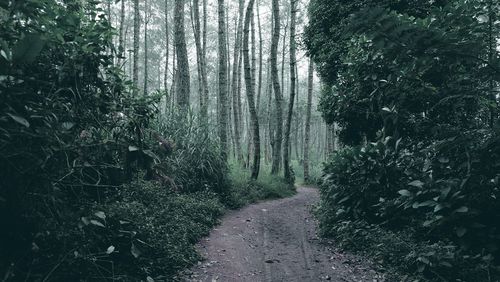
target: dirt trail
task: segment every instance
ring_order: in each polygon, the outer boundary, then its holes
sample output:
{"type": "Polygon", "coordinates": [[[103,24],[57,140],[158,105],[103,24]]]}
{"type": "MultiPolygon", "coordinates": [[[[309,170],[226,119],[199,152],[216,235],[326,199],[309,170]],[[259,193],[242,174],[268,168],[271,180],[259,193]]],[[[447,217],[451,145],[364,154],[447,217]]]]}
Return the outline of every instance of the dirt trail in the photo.
{"type": "Polygon", "coordinates": [[[340,252],[327,244],[321,243],[316,233],[317,225],[311,213],[311,207],[319,200],[318,190],[310,188],[299,188],[297,195],[291,198],[266,202],[250,206],[238,211],[232,212],[224,217],[220,226],[212,231],[209,237],[203,240],[199,246],[199,250],[206,260],[194,268],[186,281],[266,281],[357,281],[384,281],[383,277],[371,268],[368,262],[358,257],[340,252]]]}

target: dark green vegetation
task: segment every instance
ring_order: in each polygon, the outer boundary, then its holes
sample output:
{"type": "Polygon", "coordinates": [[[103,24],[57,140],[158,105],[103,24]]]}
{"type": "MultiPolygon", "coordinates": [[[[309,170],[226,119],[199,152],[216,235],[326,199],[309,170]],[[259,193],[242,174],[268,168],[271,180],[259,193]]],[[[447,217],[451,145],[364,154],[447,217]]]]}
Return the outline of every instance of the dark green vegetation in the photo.
{"type": "Polygon", "coordinates": [[[116,65],[115,49],[111,39],[116,33],[94,1],[46,1],[0,1],[0,276],[3,281],[57,281],[114,280],[132,281],[157,279],[167,280],[199,258],[193,246],[201,236],[206,235],[227,207],[237,207],[260,199],[290,195],[291,187],[274,178],[275,183],[251,183],[253,195],[240,197],[248,187],[243,179],[233,185],[227,176],[229,168],[221,155],[219,145],[206,124],[186,112],[174,111],[159,116],[157,106],[162,92],[142,97],[132,95],[134,88],[116,65]]]}
{"type": "Polygon", "coordinates": [[[247,181],[250,175],[248,171],[240,168],[237,164],[233,164],[230,175],[230,179],[231,185],[229,194],[231,198],[227,201],[230,205],[231,208],[238,208],[262,200],[283,198],[292,196],[297,192],[293,189],[290,189],[290,184],[285,179],[276,177],[270,174],[270,167],[264,167],[264,171],[258,180],[253,180],[247,181]]]}
{"type": "Polygon", "coordinates": [[[340,239],[346,246],[365,251],[386,265],[394,266],[403,272],[419,278],[440,281],[498,281],[500,277],[500,148],[499,97],[500,65],[498,48],[500,9],[498,2],[485,0],[459,1],[352,1],[312,0],[309,9],[311,21],[306,31],[305,42],[324,82],[320,108],[326,121],[340,125],[339,136],[346,147],[334,154],[326,164],[321,191],[322,201],[318,211],[323,234],[340,239]]]}

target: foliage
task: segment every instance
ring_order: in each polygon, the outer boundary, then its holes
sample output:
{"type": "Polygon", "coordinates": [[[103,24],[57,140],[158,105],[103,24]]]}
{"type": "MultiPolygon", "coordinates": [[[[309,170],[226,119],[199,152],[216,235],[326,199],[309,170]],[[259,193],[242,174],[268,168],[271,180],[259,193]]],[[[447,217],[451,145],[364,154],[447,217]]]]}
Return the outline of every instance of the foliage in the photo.
{"type": "Polygon", "coordinates": [[[0,236],[0,271],[4,280],[52,280],[67,281],[96,279],[135,280],[164,275],[169,279],[179,269],[193,263],[197,256],[193,248],[197,239],[206,234],[222,212],[221,198],[228,192],[225,163],[220,157],[220,151],[207,129],[191,120],[186,124],[181,124],[174,115],[156,119],[159,94],[137,97],[132,96],[133,85],[123,78],[122,71],[114,65],[112,37],[114,32],[96,1],[45,1],[9,1],[0,3],[0,188],[0,222],[2,229],[0,236]]]}
{"type": "MultiPolygon", "coordinates": [[[[498,134],[491,136],[483,135],[478,132],[471,132],[465,137],[451,138],[423,148],[408,148],[408,145],[397,142],[397,149],[390,146],[390,138],[360,147],[343,150],[333,156],[331,162],[325,166],[325,175],[321,188],[321,205],[318,213],[323,231],[327,234],[344,238],[348,238],[347,230],[339,227],[361,221],[382,226],[397,233],[411,228],[415,244],[422,241],[449,247],[449,255],[444,259],[440,253],[429,254],[424,261],[419,255],[414,262],[408,262],[407,269],[411,272],[417,268],[431,277],[437,275],[466,281],[470,279],[471,269],[479,265],[488,266],[478,271],[472,272],[480,276],[489,271],[494,275],[499,275],[494,271],[499,253],[498,243],[500,238],[498,223],[500,219],[498,198],[500,189],[499,182],[499,171],[500,139],[498,134]],[[464,272],[449,271],[449,268],[462,269],[467,266],[464,272]],[[461,264],[465,258],[467,263],[461,264]]],[[[372,238],[369,230],[365,235],[372,238]]]]}
{"type": "MultiPolygon", "coordinates": [[[[318,39],[310,34],[306,35],[311,55],[320,65],[320,72],[325,80],[320,108],[326,121],[340,124],[340,139],[350,146],[334,155],[325,166],[325,175],[322,187],[322,202],[319,211],[322,227],[326,234],[346,238],[354,232],[370,244],[380,244],[381,239],[371,234],[375,225],[390,237],[410,235],[418,255],[409,254],[410,261],[389,259],[411,273],[418,269],[426,278],[451,280],[498,279],[499,251],[499,171],[500,139],[498,127],[498,88],[500,64],[495,38],[499,37],[500,23],[496,19],[499,7],[497,2],[478,1],[456,1],[427,6],[424,13],[415,14],[415,9],[402,10],[385,3],[346,6],[342,1],[313,1],[312,11],[323,5],[331,7],[340,6],[351,9],[342,16],[342,24],[329,31],[337,34],[318,39]],[[436,245],[436,252],[426,252],[425,244],[436,245]],[[337,61],[327,60],[331,56],[337,56],[337,61]],[[330,44],[337,44],[337,49],[331,50],[330,44]]],[[[331,27],[325,19],[316,17],[310,26],[310,33],[323,23],[331,27]]],[[[384,256],[400,252],[388,247],[384,256]]],[[[400,247],[409,252],[413,249],[400,247]]]]}
{"type": "Polygon", "coordinates": [[[114,245],[116,250],[124,250],[125,259],[129,258],[133,260],[132,264],[115,264],[123,267],[122,271],[129,274],[133,277],[143,277],[150,276],[157,280],[166,279],[173,276],[180,270],[191,265],[200,258],[193,246],[202,236],[206,236],[223,212],[223,206],[215,193],[207,191],[190,194],[180,194],[154,183],[140,182],[129,185],[120,190],[120,200],[112,203],[106,208],[110,217],[116,223],[110,227],[110,233],[107,237],[107,242],[114,245]]]}
{"type": "Polygon", "coordinates": [[[157,168],[162,171],[165,175],[170,175],[179,190],[183,192],[193,192],[208,189],[224,195],[227,192],[228,184],[227,174],[228,170],[226,162],[220,152],[221,148],[214,133],[210,131],[210,125],[203,122],[196,116],[191,115],[185,119],[181,118],[178,113],[173,112],[168,115],[162,115],[159,119],[152,127],[170,142],[175,149],[173,155],[165,159],[162,164],[157,164],[157,168]]]}
{"type": "Polygon", "coordinates": [[[239,164],[232,164],[229,178],[231,183],[229,196],[224,201],[230,208],[239,208],[252,203],[262,200],[274,199],[288,197],[295,194],[295,190],[294,186],[286,181],[282,178],[271,174],[269,167],[263,167],[262,171],[258,180],[250,180],[249,173],[247,170],[242,169],[239,164]]]}

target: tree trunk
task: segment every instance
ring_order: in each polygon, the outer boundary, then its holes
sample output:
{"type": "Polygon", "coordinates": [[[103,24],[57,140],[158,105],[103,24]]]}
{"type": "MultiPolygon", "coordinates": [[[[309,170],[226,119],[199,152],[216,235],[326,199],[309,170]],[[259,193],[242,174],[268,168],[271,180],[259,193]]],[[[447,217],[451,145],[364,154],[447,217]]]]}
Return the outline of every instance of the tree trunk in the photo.
{"type": "Polygon", "coordinates": [[[140,21],[139,4],[139,0],[134,0],[134,24],[133,47],[133,76],[134,90],[134,94],[137,94],[137,89],[139,81],[138,75],[139,61],[139,43],[140,21]]]}
{"type": "Polygon", "coordinates": [[[177,104],[182,111],[186,111],[189,107],[190,89],[190,78],[188,56],[186,43],[185,36],[184,13],[185,0],[175,0],[175,7],[174,11],[175,19],[174,28],[175,34],[174,39],[176,47],[177,61],[177,80],[176,86],[177,104]]]}
{"type": "Polygon", "coordinates": [[[201,28],[199,8],[199,0],[193,0],[193,25],[197,59],[198,70],[199,88],[200,108],[200,112],[203,120],[205,121],[208,116],[208,95],[209,97],[206,65],[206,52],[205,48],[206,44],[206,0],[204,0],[204,17],[203,22],[204,26],[203,35],[201,28]]]}
{"type": "Polygon", "coordinates": [[[240,163],[243,161],[242,149],[241,146],[241,109],[240,86],[241,72],[241,59],[240,54],[242,26],[243,20],[244,2],[243,0],[239,0],[239,5],[238,22],[236,34],[236,38],[234,47],[233,62],[232,92],[233,106],[233,116],[235,144],[237,158],[240,163]]]}
{"type": "Polygon", "coordinates": [[[292,178],[291,170],[290,165],[290,134],[292,121],[294,101],[295,101],[296,81],[295,64],[296,66],[296,44],[295,37],[296,15],[296,4],[297,0],[291,0],[291,9],[290,32],[290,93],[288,111],[285,130],[284,143],[283,157],[284,163],[284,175],[286,180],[291,180],[292,178]]]}
{"type": "MultiPolygon", "coordinates": [[[[196,57],[197,69],[198,89],[199,109],[201,116],[205,115],[203,109],[204,107],[203,86],[201,73],[202,73],[201,59],[202,55],[201,36],[201,28],[199,10],[199,0],[193,0],[192,3],[190,17],[191,15],[191,21],[195,42],[196,57]]],[[[202,118],[200,120],[204,122],[205,118],[202,118]]]]}
{"type": "MultiPolygon", "coordinates": [[[[496,23],[496,15],[493,0],[489,0],[488,3],[488,50],[488,61],[490,65],[494,65],[494,62],[493,62],[497,52],[497,38],[494,34],[494,27],[496,23]]],[[[493,77],[489,81],[489,86],[491,94],[489,95],[491,100],[489,109],[490,113],[490,118],[489,122],[491,128],[495,127],[497,117],[497,113],[498,103],[496,98],[495,83],[493,77]]]]}
{"type": "Polygon", "coordinates": [[[257,78],[256,73],[257,75],[257,68],[256,64],[257,60],[256,55],[256,39],[255,22],[253,8],[252,6],[251,20],[250,18],[251,32],[251,73],[253,88],[255,92],[256,87],[257,78]]]}
{"type": "Polygon", "coordinates": [[[120,62],[121,62],[124,56],[124,34],[125,14],[125,0],[122,0],[121,3],[120,14],[120,18],[119,37],[119,48],[118,46],[119,58],[120,62]]]}
{"type": "MultiPolygon", "coordinates": [[[[259,125],[258,118],[255,105],[255,87],[254,78],[251,77],[254,73],[251,68],[249,54],[249,29],[251,18],[253,18],[253,7],[255,0],[250,0],[247,8],[244,28],[243,51],[245,70],[245,75],[246,89],[248,104],[250,115],[251,133],[252,137],[253,153],[254,151],[251,172],[251,179],[257,179],[259,174],[260,166],[260,138],[259,125]]],[[[255,39],[254,35],[252,39],[255,39]]]]}
{"type": "Polygon", "coordinates": [[[207,69],[206,49],[207,33],[207,0],[203,0],[203,22],[202,41],[201,64],[202,69],[201,70],[203,88],[203,92],[204,108],[202,109],[203,117],[208,118],[209,96],[208,78],[207,69]]]}
{"type": "Polygon", "coordinates": [[[169,4],[168,0],[165,0],[165,11],[164,15],[165,19],[165,32],[166,46],[165,48],[166,52],[165,67],[164,80],[165,102],[165,112],[166,114],[169,108],[169,100],[170,100],[168,88],[168,83],[169,61],[169,47],[170,43],[168,16],[168,10],[169,4]]]}
{"type": "Polygon", "coordinates": [[[149,10],[148,4],[148,0],[145,0],[144,17],[145,22],[144,27],[144,80],[143,95],[147,97],[148,89],[148,51],[149,53],[148,46],[148,27],[149,21],[148,8],[149,10]]]}
{"type": "Polygon", "coordinates": [[[272,82],[270,78],[270,61],[268,58],[267,62],[266,83],[266,88],[265,92],[267,99],[268,97],[267,105],[266,122],[268,129],[265,133],[264,150],[265,161],[267,165],[271,159],[269,147],[273,148],[274,141],[273,140],[273,132],[271,119],[272,97],[272,82]]]}
{"type": "Polygon", "coordinates": [[[280,84],[278,75],[277,56],[279,40],[280,28],[279,0],[272,0],[272,7],[274,15],[274,20],[273,33],[271,45],[271,73],[275,98],[276,108],[276,116],[277,114],[276,123],[276,131],[274,143],[273,157],[271,173],[274,174],[278,174],[280,170],[281,158],[281,152],[283,123],[282,96],[280,84]]]}
{"type": "MultiPolygon", "coordinates": [[[[170,108],[172,109],[174,108],[176,93],[177,76],[178,76],[176,64],[176,49],[175,42],[174,42],[173,46],[172,63],[172,69],[173,67],[172,74],[172,79],[170,91],[170,99],[171,104],[170,108]]],[[[175,37],[174,40],[175,41],[175,37]]]]}
{"type": "Polygon", "coordinates": [[[257,3],[257,18],[259,41],[259,65],[258,84],[256,106],[257,115],[258,114],[259,115],[260,110],[262,86],[263,68],[262,70],[263,64],[263,46],[262,31],[260,17],[259,4],[260,0],[258,0],[257,3]]]}
{"type": "Polygon", "coordinates": [[[228,94],[227,89],[227,71],[228,67],[227,62],[226,30],[225,17],[225,7],[224,0],[218,0],[218,50],[219,62],[218,66],[219,70],[219,77],[218,94],[219,106],[218,123],[219,129],[218,131],[221,144],[221,152],[224,159],[227,159],[227,133],[228,107],[227,98],[228,94]]]}
{"type": "Polygon", "coordinates": [[[307,102],[306,111],[305,130],[304,145],[304,158],[303,162],[304,176],[304,180],[307,184],[310,180],[309,165],[309,149],[310,143],[311,121],[312,100],[313,86],[313,64],[312,59],[309,59],[309,63],[308,86],[307,102]]]}

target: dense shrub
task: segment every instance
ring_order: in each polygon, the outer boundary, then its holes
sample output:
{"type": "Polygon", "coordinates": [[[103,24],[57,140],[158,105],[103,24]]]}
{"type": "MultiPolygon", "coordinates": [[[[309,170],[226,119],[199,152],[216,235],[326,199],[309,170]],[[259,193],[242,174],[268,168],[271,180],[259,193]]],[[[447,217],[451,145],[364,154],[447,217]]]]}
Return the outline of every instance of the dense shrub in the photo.
{"type": "Polygon", "coordinates": [[[305,41],[325,83],[321,96],[320,108],[326,121],[340,126],[338,136],[347,147],[333,156],[325,166],[325,176],[321,189],[322,202],[319,212],[322,230],[325,234],[346,239],[350,236],[372,248],[383,245],[379,250],[382,257],[410,272],[418,271],[427,278],[442,280],[498,280],[500,260],[500,204],[499,200],[500,152],[498,84],[500,60],[495,38],[500,34],[499,4],[492,1],[354,1],[350,2],[313,0],[309,9],[316,14],[336,13],[339,17],[312,17],[305,41]],[[395,238],[408,238],[410,247],[406,247],[395,238]],[[404,254],[408,261],[396,258],[404,254]],[[428,245],[435,246],[435,252],[429,249],[428,245]]]}
{"type": "Polygon", "coordinates": [[[0,128],[0,264],[0,275],[4,281],[35,280],[71,281],[86,280],[144,280],[148,276],[169,279],[181,268],[193,263],[197,256],[193,248],[194,243],[210,229],[222,212],[221,198],[225,197],[228,190],[227,169],[212,135],[194,119],[181,125],[173,114],[159,119],[156,107],[159,95],[153,94],[143,97],[133,97],[133,87],[114,64],[112,37],[114,32],[96,1],[62,1],[44,1],[0,2],[0,128]]]}
{"type": "Polygon", "coordinates": [[[378,142],[355,148],[348,148],[334,155],[325,168],[325,176],[321,188],[321,203],[318,213],[323,234],[349,241],[354,245],[366,242],[383,249],[375,255],[386,257],[385,262],[391,262],[408,271],[419,271],[431,277],[442,277],[466,280],[484,276],[488,271],[492,275],[500,275],[498,268],[500,229],[500,202],[496,199],[500,196],[499,143],[500,139],[497,134],[476,136],[470,131],[466,136],[435,142],[424,148],[413,147],[398,141],[398,150],[388,145],[392,142],[378,142]],[[381,241],[399,238],[407,243],[416,247],[399,248],[399,244],[387,244],[381,241]],[[372,232],[372,228],[387,233],[389,237],[384,239],[372,232]],[[405,261],[397,259],[399,253],[405,254],[405,261]],[[435,244],[436,250],[430,251],[427,244],[435,244]]]}
{"type": "Polygon", "coordinates": [[[239,208],[258,201],[288,197],[294,195],[296,192],[294,185],[289,183],[285,179],[275,175],[270,174],[270,167],[264,166],[258,180],[250,180],[250,172],[242,168],[240,164],[233,163],[231,167],[229,178],[231,185],[226,197],[222,199],[226,205],[231,208],[239,208]]]}

